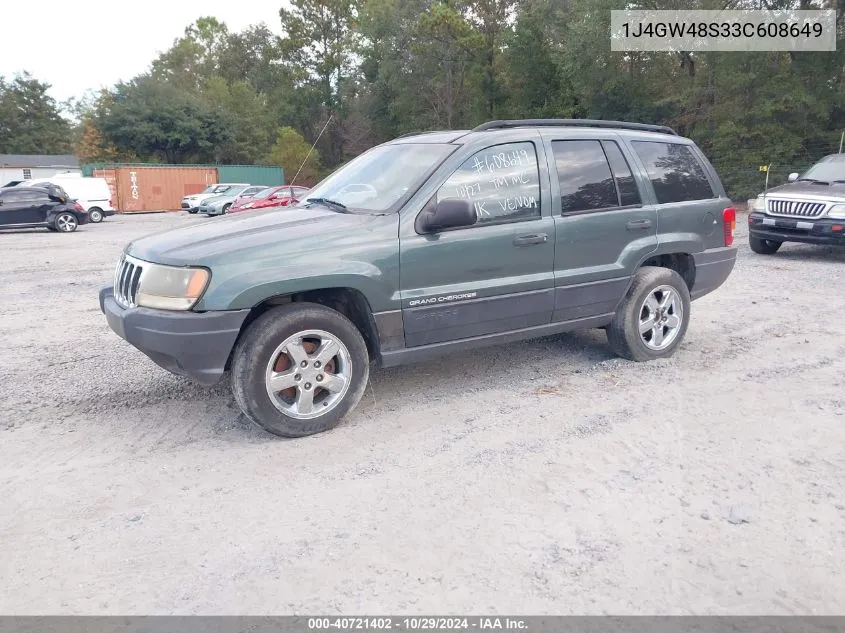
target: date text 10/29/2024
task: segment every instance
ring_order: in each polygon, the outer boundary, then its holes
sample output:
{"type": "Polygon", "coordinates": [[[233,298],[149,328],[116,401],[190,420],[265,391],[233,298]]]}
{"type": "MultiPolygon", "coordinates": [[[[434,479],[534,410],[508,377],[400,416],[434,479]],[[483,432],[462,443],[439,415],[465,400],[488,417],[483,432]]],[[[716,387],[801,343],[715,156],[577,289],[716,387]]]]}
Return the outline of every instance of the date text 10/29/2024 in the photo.
{"type": "Polygon", "coordinates": [[[518,618],[496,617],[403,617],[399,618],[385,617],[317,617],[308,619],[308,631],[376,631],[391,630],[414,631],[505,630],[519,630],[528,632],[528,626],[525,620],[518,618]]]}

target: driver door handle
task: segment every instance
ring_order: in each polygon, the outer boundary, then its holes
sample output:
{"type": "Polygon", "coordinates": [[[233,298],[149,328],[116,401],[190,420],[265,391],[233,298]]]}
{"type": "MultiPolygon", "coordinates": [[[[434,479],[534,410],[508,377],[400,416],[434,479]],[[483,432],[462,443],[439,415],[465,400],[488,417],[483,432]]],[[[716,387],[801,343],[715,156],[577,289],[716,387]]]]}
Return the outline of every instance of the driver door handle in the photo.
{"type": "Polygon", "coordinates": [[[628,222],[625,229],[630,230],[647,229],[651,228],[652,224],[651,220],[647,219],[640,219],[634,220],[628,222]]]}
{"type": "Polygon", "coordinates": [[[534,234],[518,236],[513,241],[514,246],[526,246],[537,245],[545,243],[548,241],[548,235],[544,233],[539,234],[534,234]]]}

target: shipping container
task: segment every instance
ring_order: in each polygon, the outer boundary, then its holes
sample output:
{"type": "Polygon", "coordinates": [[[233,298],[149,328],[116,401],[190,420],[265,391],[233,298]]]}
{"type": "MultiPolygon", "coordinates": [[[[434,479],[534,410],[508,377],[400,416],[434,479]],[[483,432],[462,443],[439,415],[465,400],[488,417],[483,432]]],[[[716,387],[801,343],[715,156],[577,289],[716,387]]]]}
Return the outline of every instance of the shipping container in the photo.
{"type": "Polygon", "coordinates": [[[247,183],[253,185],[276,186],[285,184],[284,179],[284,172],[282,168],[277,166],[270,166],[228,165],[217,165],[219,182],[224,183],[247,183]]]}
{"type": "Polygon", "coordinates": [[[250,165],[212,165],[208,164],[196,165],[172,165],[157,163],[90,163],[82,165],[82,171],[84,176],[92,176],[95,171],[127,167],[172,169],[201,168],[216,169],[218,174],[218,182],[248,183],[253,185],[276,186],[285,184],[285,177],[284,170],[278,166],[250,165]]]}
{"type": "Polygon", "coordinates": [[[106,179],[109,172],[113,172],[116,186],[116,208],[123,213],[158,211],[178,211],[181,207],[181,199],[186,195],[202,192],[207,186],[218,183],[216,168],[128,166],[94,171],[104,172],[106,179]]]}

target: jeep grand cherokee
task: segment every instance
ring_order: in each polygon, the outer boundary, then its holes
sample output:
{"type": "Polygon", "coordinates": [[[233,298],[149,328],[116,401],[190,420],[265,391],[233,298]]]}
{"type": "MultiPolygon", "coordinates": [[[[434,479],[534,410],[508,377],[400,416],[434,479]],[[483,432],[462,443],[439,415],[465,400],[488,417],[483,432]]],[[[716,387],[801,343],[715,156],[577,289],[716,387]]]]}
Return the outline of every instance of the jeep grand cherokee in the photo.
{"type": "Polygon", "coordinates": [[[735,264],[735,213],[713,168],[694,143],[661,126],[590,120],[491,121],[472,130],[412,134],[374,147],[334,172],[286,211],[257,211],[139,239],[128,245],[116,267],[113,284],[100,292],[100,305],[112,329],[168,371],[211,385],[229,371],[234,397],[246,415],[268,431],[284,436],[304,436],[332,428],[357,405],[365,389],[371,365],[391,366],[451,354],[464,349],[586,328],[605,328],[611,348],[627,360],[644,361],[671,356],[682,342],[690,320],[690,302],[716,289],[727,279],[735,264]]]}

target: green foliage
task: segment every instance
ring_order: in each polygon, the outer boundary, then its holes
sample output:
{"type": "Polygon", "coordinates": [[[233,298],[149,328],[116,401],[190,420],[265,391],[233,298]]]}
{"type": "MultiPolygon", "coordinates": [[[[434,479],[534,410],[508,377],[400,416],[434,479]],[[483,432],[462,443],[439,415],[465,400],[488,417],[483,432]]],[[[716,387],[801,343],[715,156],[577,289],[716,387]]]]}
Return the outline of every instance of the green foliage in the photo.
{"type": "Polygon", "coordinates": [[[309,186],[314,185],[319,180],[321,169],[318,149],[311,150],[311,146],[297,131],[290,127],[284,127],[279,129],[276,141],[270,153],[269,163],[282,166],[290,185],[295,178],[295,184],[309,186]]]}
{"type": "MultiPolygon", "coordinates": [[[[492,118],[583,117],[663,123],[694,139],[715,165],[731,195],[739,200],[758,194],[765,180],[758,166],[771,164],[770,184],[782,183],[789,172],[804,169],[825,154],[837,151],[845,122],[845,38],[840,35],[836,53],[611,53],[608,41],[610,10],[631,7],[705,9],[725,6],[720,0],[655,0],[632,4],[626,0],[291,0],[279,11],[279,25],[257,24],[236,33],[212,17],[201,17],[152,62],[151,72],[100,94],[90,94],[64,106],[74,121],[73,144],[82,156],[232,163],[277,162],[292,178],[314,141],[318,148],[306,166],[306,177],[312,180],[377,143],[414,130],[466,128],[492,118]]],[[[27,76],[0,84],[0,151],[63,151],[72,135],[42,84],[27,76]]],[[[768,0],[768,8],[825,8],[826,0],[768,0]]],[[[736,0],[730,7],[760,8],[758,0],[736,0]]],[[[845,15],[839,12],[840,33],[845,33],[845,15]]]]}
{"type": "Polygon", "coordinates": [[[70,152],[71,136],[70,122],[63,118],[54,99],[47,94],[50,85],[38,81],[26,72],[8,82],[0,75],[0,154],[60,154],[70,152]]]}

